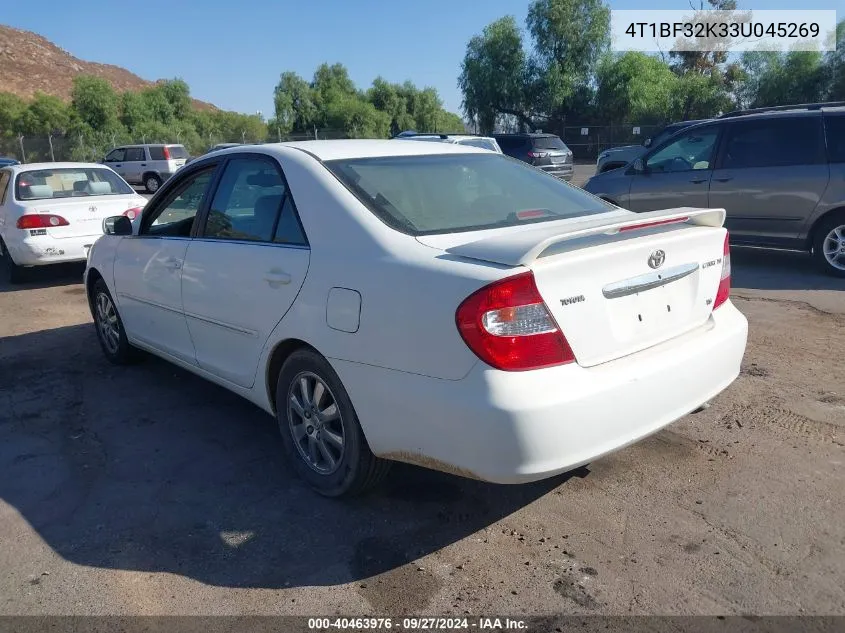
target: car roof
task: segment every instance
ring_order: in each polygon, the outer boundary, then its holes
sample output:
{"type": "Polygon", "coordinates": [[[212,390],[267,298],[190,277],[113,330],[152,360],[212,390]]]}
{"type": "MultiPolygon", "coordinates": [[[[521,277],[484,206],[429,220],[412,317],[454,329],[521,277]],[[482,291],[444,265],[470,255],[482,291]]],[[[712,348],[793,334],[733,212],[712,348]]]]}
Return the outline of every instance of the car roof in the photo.
{"type": "MultiPolygon", "coordinates": [[[[301,150],[323,161],[342,159],[451,154],[468,154],[473,153],[489,155],[489,150],[466,145],[446,143],[422,143],[411,140],[394,138],[389,140],[367,140],[363,139],[302,141],[279,143],[270,143],[257,146],[268,152],[276,152],[281,148],[291,148],[301,150]]],[[[238,147],[222,150],[219,155],[241,151],[256,151],[252,148],[238,147]]]]}

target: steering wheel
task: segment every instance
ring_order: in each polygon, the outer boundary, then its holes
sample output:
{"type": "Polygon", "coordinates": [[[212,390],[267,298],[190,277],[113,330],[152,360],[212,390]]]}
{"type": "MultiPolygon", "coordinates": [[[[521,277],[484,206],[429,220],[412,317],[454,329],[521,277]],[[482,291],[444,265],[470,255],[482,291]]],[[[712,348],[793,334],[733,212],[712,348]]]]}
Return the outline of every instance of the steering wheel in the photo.
{"type": "Polygon", "coordinates": [[[693,169],[693,164],[685,158],[681,156],[675,156],[670,163],[670,171],[687,171],[693,169]]]}

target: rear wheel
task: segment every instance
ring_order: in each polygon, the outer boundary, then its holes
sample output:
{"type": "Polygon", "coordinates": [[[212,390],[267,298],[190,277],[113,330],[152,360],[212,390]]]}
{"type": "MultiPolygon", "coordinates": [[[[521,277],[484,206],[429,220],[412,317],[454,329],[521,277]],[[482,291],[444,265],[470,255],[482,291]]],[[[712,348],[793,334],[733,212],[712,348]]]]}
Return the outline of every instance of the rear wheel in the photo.
{"type": "Polygon", "coordinates": [[[816,232],[813,247],[813,255],[818,266],[826,273],[840,277],[845,277],[845,213],[840,212],[823,221],[816,232]]]}
{"type": "Polygon", "coordinates": [[[112,298],[105,283],[102,279],[98,279],[94,285],[92,295],[93,315],[98,339],[105,355],[109,361],[115,364],[129,364],[137,360],[139,356],[138,350],[130,345],[126,336],[122,321],[112,298]]]}
{"type": "Polygon", "coordinates": [[[391,463],[374,456],[367,443],[350,399],[339,378],[327,361],[315,352],[303,349],[294,352],[284,363],[277,382],[276,395],[277,417],[287,457],[298,475],[320,494],[331,497],[350,496],[365,492],[381,481],[387,473],[391,463]]]}
{"type": "Polygon", "coordinates": [[[162,184],[161,178],[155,174],[149,174],[145,176],[144,183],[145,188],[148,193],[155,193],[162,184]]]}
{"type": "Polygon", "coordinates": [[[0,259],[5,270],[5,275],[8,282],[13,284],[24,282],[26,269],[23,267],[16,264],[13,260],[1,237],[0,240],[0,259]]]}

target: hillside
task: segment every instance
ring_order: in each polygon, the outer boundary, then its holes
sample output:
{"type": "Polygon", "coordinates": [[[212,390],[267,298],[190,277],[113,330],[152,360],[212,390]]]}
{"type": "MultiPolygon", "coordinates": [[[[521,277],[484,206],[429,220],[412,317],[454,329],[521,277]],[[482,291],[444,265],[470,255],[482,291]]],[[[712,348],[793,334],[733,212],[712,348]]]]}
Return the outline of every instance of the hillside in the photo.
{"type": "MultiPolygon", "coordinates": [[[[94,75],[105,79],[119,92],[143,90],[156,84],[152,81],[146,80],[123,68],[112,65],[80,60],[43,37],[31,32],[0,25],[0,91],[12,93],[24,98],[30,98],[38,91],[70,100],[73,77],[81,74],[94,75]]],[[[211,104],[194,100],[195,107],[202,109],[215,108],[211,104]]]]}

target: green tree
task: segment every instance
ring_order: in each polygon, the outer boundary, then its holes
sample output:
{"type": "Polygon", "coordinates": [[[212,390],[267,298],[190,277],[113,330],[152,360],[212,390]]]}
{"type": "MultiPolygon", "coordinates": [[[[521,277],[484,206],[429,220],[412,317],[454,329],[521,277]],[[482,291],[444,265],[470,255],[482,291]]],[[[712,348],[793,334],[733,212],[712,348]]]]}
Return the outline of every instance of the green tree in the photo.
{"type": "Polygon", "coordinates": [[[275,129],[284,134],[308,131],[313,127],[316,117],[317,111],[311,86],[304,79],[294,72],[284,72],[274,90],[275,117],[270,123],[271,131],[275,129]]]}
{"type": "Polygon", "coordinates": [[[165,80],[158,83],[157,87],[161,92],[169,103],[176,118],[180,120],[187,119],[192,109],[192,104],[189,87],[185,81],[179,78],[169,80],[165,80]]]}
{"type": "Polygon", "coordinates": [[[117,129],[119,124],[118,96],[109,83],[104,79],[92,76],[81,75],[74,78],[71,96],[72,100],[72,106],[81,123],[95,130],[110,131],[117,129]]]}
{"type": "Polygon", "coordinates": [[[469,41],[458,81],[463,97],[462,107],[468,118],[477,122],[480,129],[485,132],[492,131],[499,115],[513,115],[523,124],[531,125],[532,109],[526,99],[527,61],[520,29],[512,16],[505,16],[485,27],[480,35],[476,35],[469,41]]]}
{"type": "Polygon", "coordinates": [[[679,79],[669,66],[659,58],[639,52],[627,52],[620,55],[605,55],[598,65],[596,76],[597,84],[596,105],[599,113],[604,120],[619,122],[632,121],[646,123],[655,123],[667,120],[672,115],[673,99],[679,79]]]}

